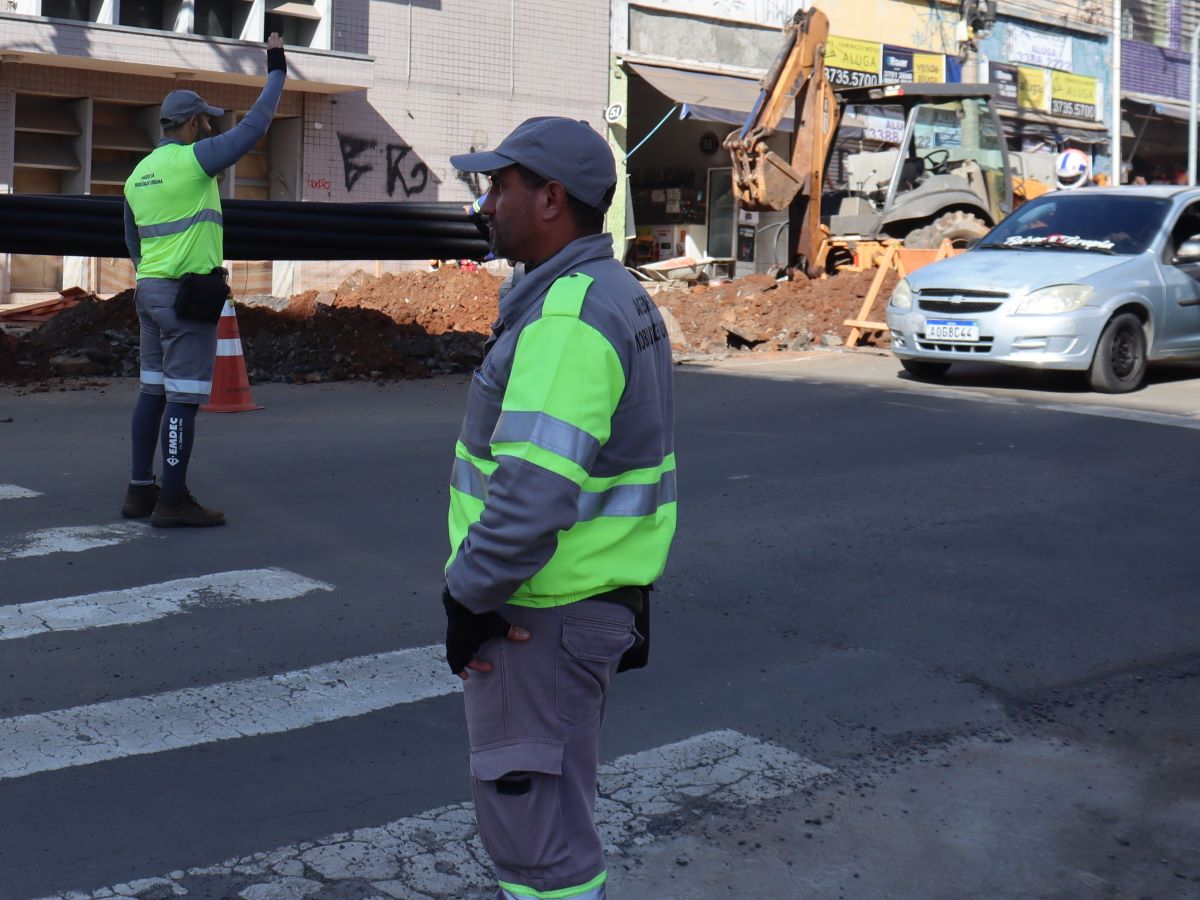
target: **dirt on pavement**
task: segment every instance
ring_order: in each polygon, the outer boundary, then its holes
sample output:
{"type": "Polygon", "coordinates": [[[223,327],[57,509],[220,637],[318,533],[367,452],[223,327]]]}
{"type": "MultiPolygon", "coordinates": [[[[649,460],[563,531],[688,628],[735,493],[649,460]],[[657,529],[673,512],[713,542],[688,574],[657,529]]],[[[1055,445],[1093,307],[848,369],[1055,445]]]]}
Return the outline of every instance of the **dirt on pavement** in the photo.
{"type": "MultiPolygon", "coordinates": [[[[497,314],[497,291],[501,278],[487,271],[447,266],[434,270],[372,276],[357,272],[335,291],[303,293],[289,298],[250,298],[235,305],[249,381],[316,382],[332,380],[414,378],[470,369],[479,362],[484,341],[497,314]]],[[[667,319],[676,358],[744,352],[769,352],[841,345],[848,331],[843,320],[857,317],[875,272],[867,271],[812,281],[779,281],[762,274],[717,284],[656,283],[646,286],[667,319]]],[[[87,299],[32,330],[0,334],[0,379],[32,384],[57,376],[136,376],[139,327],[131,290],[105,300],[87,299]]],[[[872,313],[877,320],[895,277],[889,276],[872,313]]]]}

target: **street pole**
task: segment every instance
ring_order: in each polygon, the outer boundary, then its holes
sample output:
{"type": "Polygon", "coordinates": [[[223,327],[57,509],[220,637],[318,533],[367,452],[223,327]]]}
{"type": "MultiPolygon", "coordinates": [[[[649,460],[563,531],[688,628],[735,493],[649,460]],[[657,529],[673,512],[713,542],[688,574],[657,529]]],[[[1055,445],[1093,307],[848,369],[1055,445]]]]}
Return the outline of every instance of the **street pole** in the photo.
{"type": "Polygon", "coordinates": [[[1191,37],[1190,90],[1188,148],[1188,185],[1192,187],[1196,186],[1197,152],[1197,118],[1198,86],[1198,47],[1200,47],[1200,25],[1196,25],[1191,37]]]}
{"type": "Polygon", "coordinates": [[[1121,0],[1113,0],[1112,14],[1113,18],[1112,37],[1113,55],[1111,100],[1110,150],[1112,161],[1112,185],[1117,186],[1121,184],[1122,170],[1121,127],[1121,0]]]}

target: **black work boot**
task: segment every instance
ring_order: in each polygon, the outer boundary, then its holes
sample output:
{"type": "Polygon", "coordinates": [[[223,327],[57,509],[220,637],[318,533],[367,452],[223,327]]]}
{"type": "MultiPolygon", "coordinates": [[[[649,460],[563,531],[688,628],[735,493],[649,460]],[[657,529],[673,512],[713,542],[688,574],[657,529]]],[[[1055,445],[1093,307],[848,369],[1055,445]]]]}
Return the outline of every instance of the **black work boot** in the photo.
{"type": "Polygon", "coordinates": [[[135,519],[144,518],[151,515],[159,498],[160,488],[155,482],[144,484],[129,484],[121,511],[121,515],[126,518],[135,519]]]}
{"type": "Polygon", "coordinates": [[[198,503],[189,491],[182,496],[174,498],[160,496],[153,510],[151,521],[152,526],[161,528],[166,527],[201,527],[225,525],[224,512],[209,509],[198,503]]]}

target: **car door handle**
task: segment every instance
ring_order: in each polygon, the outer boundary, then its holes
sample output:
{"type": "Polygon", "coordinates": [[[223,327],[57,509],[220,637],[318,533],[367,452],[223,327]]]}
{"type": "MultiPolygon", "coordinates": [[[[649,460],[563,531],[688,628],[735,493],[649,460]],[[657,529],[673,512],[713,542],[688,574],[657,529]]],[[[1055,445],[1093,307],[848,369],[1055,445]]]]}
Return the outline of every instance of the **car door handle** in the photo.
{"type": "Polygon", "coordinates": [[[1192,299],[1180,300],[1178,301],[1178,305],[1182,307],[1196,306],[1200,305],[1200,297],[1190,298],[1192,299]]]}

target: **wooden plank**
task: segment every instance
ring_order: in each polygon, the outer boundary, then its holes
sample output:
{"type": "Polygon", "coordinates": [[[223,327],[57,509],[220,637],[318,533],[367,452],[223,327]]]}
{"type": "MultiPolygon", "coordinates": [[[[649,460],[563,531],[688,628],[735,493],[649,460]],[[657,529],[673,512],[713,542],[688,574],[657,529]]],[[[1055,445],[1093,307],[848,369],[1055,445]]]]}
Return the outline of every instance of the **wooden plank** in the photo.
{"type": "Polygon", "coordinates": [[[827,238],[822,240],[818,250],[814,264],[814,268],[823,272],[826,266],[826,262],[831,248],[831,241],[827,238]]]}
{"type": "Polygon", "coordinates": [[[897,257],[897,245],[890,245],[887,249],[865,297],[859,313],[855,320],[847,320],[844,324],[851,326],[851,330],[848,334],[846,340],[846,346],[851,347],[856,346],[863,333],[863,328],[853,323],[863,321],[870,321],[870,314],[889,270],[895,266],[897,257]]]}

